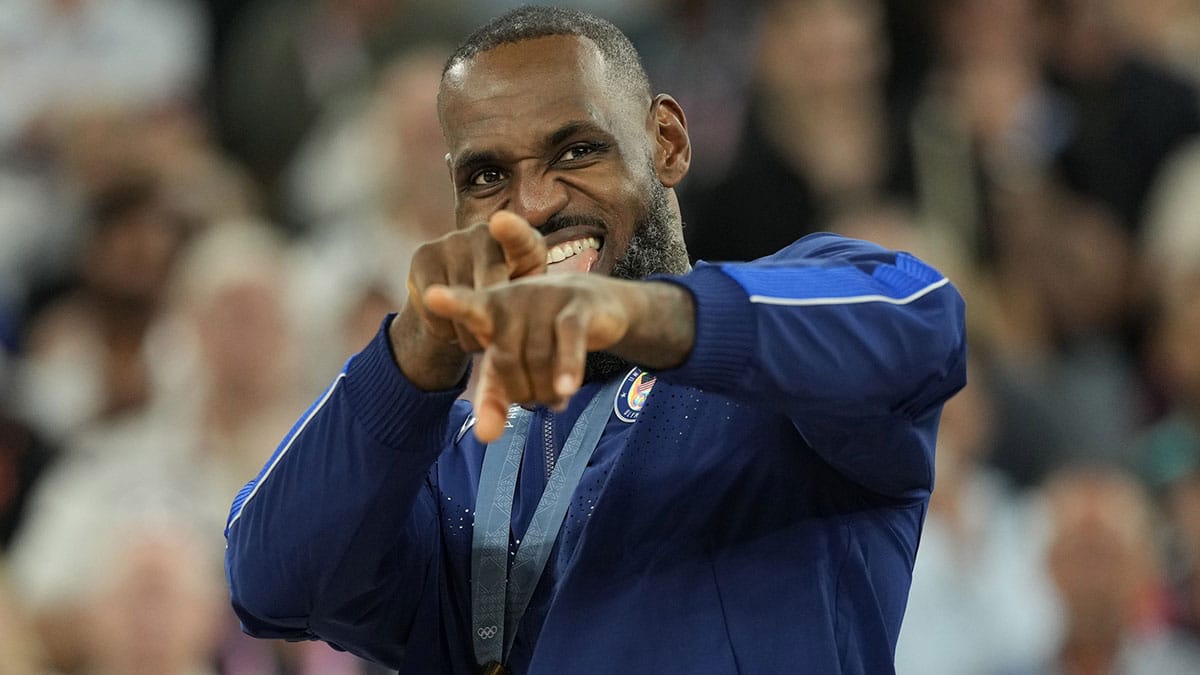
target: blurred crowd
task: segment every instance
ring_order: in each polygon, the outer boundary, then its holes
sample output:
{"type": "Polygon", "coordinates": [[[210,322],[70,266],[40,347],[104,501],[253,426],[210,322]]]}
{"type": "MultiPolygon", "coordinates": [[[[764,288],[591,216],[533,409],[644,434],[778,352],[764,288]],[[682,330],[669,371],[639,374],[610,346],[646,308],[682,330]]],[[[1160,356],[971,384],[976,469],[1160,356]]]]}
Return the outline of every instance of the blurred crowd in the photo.
{"type": "MultiPolygon", "coordinates": [[[[814,231],[831,230],[917,253],[946,272],[967,297],[972,358],[969,386],[947,404],[938,444],[937,475],[896,660],[900,674],[1200,674],[1200,0],[592,0],[566,3],[612,18],[639,46],[656,89],[674,94],[688,114],[696,161],[680,195],[691,254],[705,260],[753,259],[814,231]]],[[[380,670],[319,643],[277,643],[243,638],[227,602],[221,567],[223,526],[233,495],[257,471],[297,416],[404,298],[407,261],[416,245],[453,228],[453,201],[434,104],[442,64],[454,44],[476,24],[517,3],[501,0],[0,0],[0,673],[369,675],[380,670]]]]}

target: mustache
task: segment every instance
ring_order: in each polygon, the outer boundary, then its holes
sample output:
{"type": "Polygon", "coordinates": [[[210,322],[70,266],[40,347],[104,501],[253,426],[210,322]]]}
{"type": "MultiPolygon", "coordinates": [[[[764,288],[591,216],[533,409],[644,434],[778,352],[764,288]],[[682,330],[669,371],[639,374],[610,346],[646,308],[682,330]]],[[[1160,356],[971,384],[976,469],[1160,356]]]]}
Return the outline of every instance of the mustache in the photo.
{"type": "Polygon", "coordinates": [[[610,229],[606,221],[596,216],[588,215],[566,215],[558,214],[547,220],[538,230],[543,236],[547,236],[557,231],[571,227],[580,226],[588,226],[600,228],[607,232],[610,229]]]}

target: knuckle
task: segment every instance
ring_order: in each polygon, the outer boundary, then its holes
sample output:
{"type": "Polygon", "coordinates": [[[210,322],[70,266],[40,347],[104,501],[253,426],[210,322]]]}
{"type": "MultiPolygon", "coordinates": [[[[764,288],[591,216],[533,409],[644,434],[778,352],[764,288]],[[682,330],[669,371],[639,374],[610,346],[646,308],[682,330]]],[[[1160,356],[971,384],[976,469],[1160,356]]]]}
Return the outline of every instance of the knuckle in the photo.
{"type": "Polygon", "coordinates": [[[548,404],[557,402],[559,397],[554,390],[552,382],[547,378],[541,378],[535,382],[533,396],[537,401],[548,404]]]}
{"type": "Polygon", "coordinates": [[[470,352],[478,351],[481,347],[470,331],[464,329],[459,324],[454,324],[452,328],[453,335],[459,346],[463,351],[470,352]]]}
{"type": "Polygon", "coordinates": [[[515,402],[522,402],[531,400],[535,397],[532,392],[521,361],[517,355],[504,352],[494,352],[492,356],[491,365],[493,376],[492,385],[505,393],[509,399],[515,402]]]}
{"type": "Polygon", "coordinates": [[[530,333],[527,338],[526,345],[526,359],[530,364],[543,365],[547,364],[554,358],[554,345],[550,335],[547,331],[539,330],[530,333]]]}
{"type": "Polygon", "coordinates": [[[442,239],[421,243],[414,251],[413,256],[414,266],[419,262],[424,262],[437,255],[437,252],[444,244],[442,239]]]}
{"type": "Polygon", "coordinates": [[[496,349],[491,355],[491,362],[492,366],[497,373],[506,376],[511,374],[520,370],[520,362],[516,355],[506,350],[496,349]]]}
{"type": "Polygon", "coordinates": [[[576,332],[585,328],[587,323],[585,314],[577,308],[572,306],[569,306],[558,313],[555,320],[556,328],[561,332],[576,332]]]}
{"type": "Polygon", "coordinates": [[[506,266],[486,265],[477,269],[474,280],[474,286],[477,288],[483,288],[496,285],[509,280],[509,271],[506,266]]]}
{"type": "Polygon", "coordinates": [[[487,221],[481,221],[459,231],[462,234],[477,240],[480,239],[492,239],[487,221]]]}
{"type": "Polygon", "coordinates": [[[411,259],[407,285],[420,289],[425,285],[437,267],[437,253],[430,248],[432,244],[423,244],[415,250],[411,259]]]}

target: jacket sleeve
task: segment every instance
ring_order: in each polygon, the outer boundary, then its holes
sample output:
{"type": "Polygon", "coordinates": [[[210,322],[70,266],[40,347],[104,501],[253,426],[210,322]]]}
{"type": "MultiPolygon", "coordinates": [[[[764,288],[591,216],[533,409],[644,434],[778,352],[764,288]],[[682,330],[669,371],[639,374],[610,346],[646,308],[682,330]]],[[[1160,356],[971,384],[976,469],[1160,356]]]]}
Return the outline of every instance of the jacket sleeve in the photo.
{"type": "Polygon", "coordinates": [[[436,650],[436,636],[423,634],[437,622],[440,533],[430,468],[444,446],[457,391],[422,393],[407,382],[392,359],[385,326],[372,343],[349,361],[333,383],[296,424],[259,474],[236,496],[226,528],[226,570],[234,607],[246,632],[254,636],[297,640],[320,638],[336,646],[396,668],[406,659],[405,648],[436,650]]]}
{"type": "Polygon", "coordinates": [[[890,251],[867,242],[821,232],[804,238],[778,253],[751,263],[700,264],[686,276],[661,278],[682,285],[692,293],[696,307],[696,334],[692,352],[681,367],[658,374],[663,378],[759,405],[781,407],[806,442],[832,466],[867,489],[895,498],[927,498],[933,482],[933,450],[941,404],[966,383],[964,302],[945,276],[912,255],[890,251]]]}

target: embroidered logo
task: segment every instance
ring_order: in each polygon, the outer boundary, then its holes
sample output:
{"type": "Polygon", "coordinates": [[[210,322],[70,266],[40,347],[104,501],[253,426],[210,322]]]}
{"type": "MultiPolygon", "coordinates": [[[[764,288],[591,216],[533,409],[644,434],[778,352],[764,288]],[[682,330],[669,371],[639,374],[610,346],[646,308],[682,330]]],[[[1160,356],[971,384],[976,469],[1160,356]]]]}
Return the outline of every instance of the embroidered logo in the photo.
{"type": "Polygon", "coordinates": [[[614,411],[619,419],[627,423],[635,422],[644,406],[648,396],[656,381],[656,378],[642,371],[637,367],[629,372],[619,388],[614,401],[614,411]]]}

